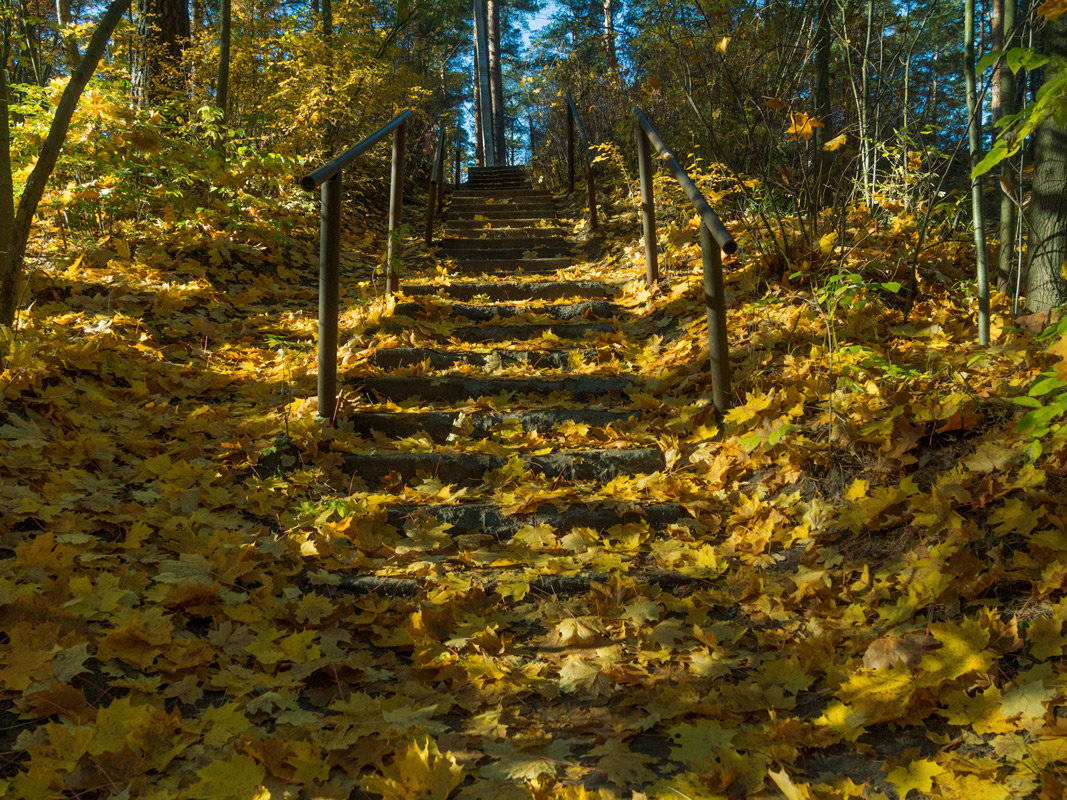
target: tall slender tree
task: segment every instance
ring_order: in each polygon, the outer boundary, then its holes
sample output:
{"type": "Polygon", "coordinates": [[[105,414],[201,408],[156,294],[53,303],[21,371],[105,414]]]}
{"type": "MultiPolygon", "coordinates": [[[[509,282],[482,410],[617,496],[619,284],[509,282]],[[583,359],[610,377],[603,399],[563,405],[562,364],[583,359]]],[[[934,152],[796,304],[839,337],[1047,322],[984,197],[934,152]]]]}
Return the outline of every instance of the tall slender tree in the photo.
{"type": "MultiPolygon", "coordinates": [[[[979,308],[978,313],[979,340],[984,346],[990,343],[990,311],[988,259],[985,238],[985,226],[981,176],[972,176],[971,181],[971,197],[972,217],[976,255],[976,272],[979,308]]],[[[975,54],[975,0],[965,0],[964,17],[964,66],[968,115],[968,132],[970,163],[972,170],[982,158],[981,130],[982,126],[981,111],[978,105],[975,54]]]]}

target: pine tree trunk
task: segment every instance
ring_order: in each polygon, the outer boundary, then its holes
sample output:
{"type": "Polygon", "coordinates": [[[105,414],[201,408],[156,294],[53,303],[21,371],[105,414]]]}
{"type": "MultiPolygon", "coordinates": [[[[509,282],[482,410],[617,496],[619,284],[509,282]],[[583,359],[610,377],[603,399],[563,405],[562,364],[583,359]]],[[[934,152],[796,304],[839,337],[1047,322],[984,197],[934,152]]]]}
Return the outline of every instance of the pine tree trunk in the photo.
{"type": "Polygon", "coordinates": [[[613,71],[617,70],[618,66],[616,48],[614,18],[613,0],[603,0],[603,13],[606,56],[609,70],[613,71]]]}
{"type": "MultiPolygon", "coordinates": [[[[1067,282],[1062,273],[1067,257],[1067,127],[1050,117],[1041,124],[1035,136],[1034,168],[1030,218],[1032,227],[1029,243],[1030,260],[1026,304],[1030,312],[1043,312],[1067,302],[1067,282]]],[[[1063,15],[1054,23],[1047,23],[1044,34],[1044,52],[1051,56],[1067,57],[1067,15],[1063,15]]],[[[1056,78],[1051,66],[1047,68],[1046,82],[1056,78]]]]}
{"type": "Polygon", "coordinates": [[[488,0],[489,67],[490,71],[494,152],[497,165],[506,164],[506,127],[501,57],[501,35],[499,17],[499,0],[488,0]]]}

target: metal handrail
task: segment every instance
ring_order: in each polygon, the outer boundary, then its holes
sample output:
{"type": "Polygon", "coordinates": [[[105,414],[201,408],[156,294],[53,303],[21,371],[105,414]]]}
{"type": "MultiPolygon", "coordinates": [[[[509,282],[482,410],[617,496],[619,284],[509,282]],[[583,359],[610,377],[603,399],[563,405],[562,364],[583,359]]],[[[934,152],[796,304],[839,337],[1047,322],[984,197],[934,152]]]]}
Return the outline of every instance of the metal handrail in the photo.
{"type": "Polygon", "coordinates": [[[433,240],[433,228],[437,213],[440,209],[443,194],[444,178],[444,157],[445,123],[443,114],[439,119],[438,142],[434,164],[431,172],[428,196],[425,232],[424,240],[427,245],[431,245],[433,240]]]}
{"type": "Polygon", "coordinates": [[[634,109],[641,191],[641,199],[646,258],[646,279],[649,284],[658,282],[658,261],[651,148],[655,148],[661,160],[679,183],[701,219],[700,234],[706,314],[707,313],[713,402],[717,412],[724,413],[729,407],[731,381],[726,326],[726,316],[721,251],[731,254],[737,251],[737,244],[715,213],[706,199],[671,152],[640,107],[635,105],[634,109]]]}
{"type": "Polygon", "coordinates": [[[568,104],[567,143],[568,192],[573,194],[575,181],[574,154],[574,130],[576,125],[584,147],[585,163],[590,229],[595,230],[598,226],[595,187],[595,179],[590,144],[570,91],[565,95],[568,104]]]}
{"type": "Polygon", "coordinates": [[[300,180],[301,187],[308,191],[321,188],[318,355],[318,415],[333,421],[337,410],[337,355],[342,181],[343,169],[357,157],[392,132],[393,136],[385,291],[388,296],[399,290],[398,266],[394,255],[398,248],[398,231],[401,221],[403,193],[403,178],[407,128],[413,111],[407,110],[359,143],[300,180]]]}

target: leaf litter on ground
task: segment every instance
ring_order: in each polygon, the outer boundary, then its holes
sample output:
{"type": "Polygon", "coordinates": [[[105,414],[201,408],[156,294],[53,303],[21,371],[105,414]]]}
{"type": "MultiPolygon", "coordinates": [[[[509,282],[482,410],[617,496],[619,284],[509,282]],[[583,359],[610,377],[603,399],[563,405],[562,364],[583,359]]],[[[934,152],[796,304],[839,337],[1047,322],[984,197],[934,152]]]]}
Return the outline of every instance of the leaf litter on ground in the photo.
{"type": "MultiPolygon", "coordinates": [[[[654,382],[628,399],[646,414],[631,422],[530,431],[505,426],[484,439],[459,429],[445,448],[504,457],[478,487],[455,487],[428,475],[368,487],[344,469],[344,453],[442,447],[418,434],[389,444],[346,427],[346,410],[430,410],[418,401],[369,403],[349,389],[335,429],[316,418],[312,248],[293,245],[287,257],[251,234],[213,232],[173,247],[136,230],[72,259],[53,241],[41,244],[34,304],[4,336],[0,527],[2,534],[0,681],[7,757],[0,786],[9,797],[269,798],[623,797],[958,798],[1062,797],[1067,780],[1064,660],[1067,611],[1067,431],[1018,427],[1022,409],[1010,402],[1063,363],[1062,333],[1039,343],[1001,317],[996,345],[984,351],[971,342],[971,307],[960,290],[960,250],[950,243],[923,254],[921,296],[907,321],[884,289],[889,254],[914,236],[914,218],[888,228],[857,217],[865,237],[844,268],[869,277],[834,313],[816,289],[834,271],[841,240],[813,248],[798,278],[778,273],[752,240],[726,269],[735,405],[722,421],[712,412],[697,252],[683,242],[668,286],[644,287],[632,213],[606,222],[613,253],[565,273],[616,281],[623,290],[616,332],[583,341],[589,374],[628,374],[654,382]],[[475,502],[515,515],[546,505],[680,503],[694,519],[660,529],[641,519],[601,530],[526,524],[508,540],[454,532],[430,514],[390,523],[389,509],[475,502]],[[559,482],[530,470],[522,455],[580,446],[654,445],[666,456],[664,471],[596,482],[559,482]],[[346,592],[347,578],[379,580],[378,591],[346,592]]],[[[347,261],[342,370],[364,376],[375,348],[438,346],[457,324],[445,311],[395,327],[367,263],[347,261]]],[[[421,248],[406,247],[407,262],[434,282],[441,270],[421,248]]],[[[457,406],[457,411],[522,409],[521,395],[457,406]]],[[[298,245],[314,238],[295,224],[298,245]]]]}

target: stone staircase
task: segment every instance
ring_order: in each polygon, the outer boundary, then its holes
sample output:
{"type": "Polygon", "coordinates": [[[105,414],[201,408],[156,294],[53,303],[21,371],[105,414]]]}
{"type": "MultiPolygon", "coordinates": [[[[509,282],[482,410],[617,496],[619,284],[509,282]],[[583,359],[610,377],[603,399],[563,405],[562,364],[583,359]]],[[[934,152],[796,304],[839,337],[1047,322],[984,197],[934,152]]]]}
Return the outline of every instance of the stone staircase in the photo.
{"type": "Polygon", "coordinates": [[[546,523],[561,535],[577,526],[602,531],[620,523],[644,520],[655,529],[689,516],[679,504],[650,501],[630,502],[604,497],[603,488],[617,477],[651,475],[665,469],[664,454],[633,399],[655,387],[615,359],[624,309],[613,303],[617,287],[598,281],[557,279],[557,273],[571,264],[569,242],[550,192],[531,188],[525,171],[517,167],[471,169],[469,181],[456,189],[447,211],[442,253],[454,263],[448,282],[407,284],[392,316],[383,319],[371,342],[373,355],[357,383],[361,401],[344,422],[363,437],[373,437],[382,447],[343,456],[345,471],[362,479],[369,486],[416,486],[430,479],[459,487],[460,502],[394,506],[388,510],[388,523],[400,529],[416,517],[448,524],[452,535],[488,535],[503,543],[523,526],[546,523]],[[525,503],[520,511],[500,494],[517,479],[552,487],[552,497],[525,503]],[[417,439],[423,446],[388,449],[404,437],[417,439]]]}

